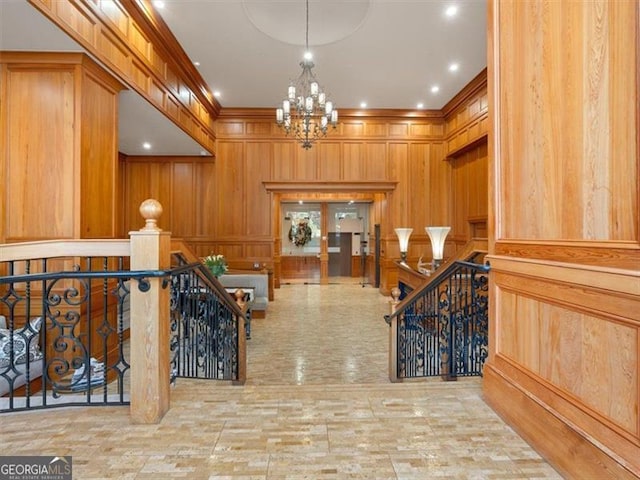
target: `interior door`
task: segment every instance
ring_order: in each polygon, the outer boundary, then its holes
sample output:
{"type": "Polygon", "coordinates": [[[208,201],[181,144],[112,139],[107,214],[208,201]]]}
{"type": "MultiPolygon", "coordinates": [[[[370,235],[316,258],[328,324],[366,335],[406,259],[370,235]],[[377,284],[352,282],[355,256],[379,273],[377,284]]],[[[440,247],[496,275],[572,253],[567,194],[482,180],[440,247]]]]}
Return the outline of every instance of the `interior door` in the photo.
{"type": "Polygon", "coordinates": [[[340,252],[339,256],[340,262],[340,276],[350,277],[352,269],[352,235],[349,233],[345,234],[340,234],[340,252]]]}
{"type": "Polygon", "coordinates": [[[328,276],[333,277],[341,275],[341,253],[340,234],[336,232],[328,232],[328,276]]]}

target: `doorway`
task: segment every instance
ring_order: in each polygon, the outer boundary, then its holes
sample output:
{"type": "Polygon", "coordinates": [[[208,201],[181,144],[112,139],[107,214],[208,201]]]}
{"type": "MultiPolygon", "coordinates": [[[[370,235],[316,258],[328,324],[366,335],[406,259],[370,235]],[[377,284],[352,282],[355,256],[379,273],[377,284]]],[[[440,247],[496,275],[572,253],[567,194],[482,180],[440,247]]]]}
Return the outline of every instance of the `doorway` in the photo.
{"type": "Polygon", "coordinates": [[[366,228],[368,220],[369,203],[345,202],[329,203],[327,208],[328,250],[328,271],[329,281],[334,277],[351,278],[359,278],[363,275],[362,258],[366,253],[366,247],[368,235],[366,228]]]}
{"type": "Polygon", "coordinates": [[[367,245],[368,233],[366,229],[371,202],[308,202],[300,200],[294,202],[283,201],[280,205],[281,221],[280,255],[281,259],[281,278],[283,283],[297,282],[306,283],[319,283],[356,282],[364,277],[364,259],[367,253],[367,245]]]}

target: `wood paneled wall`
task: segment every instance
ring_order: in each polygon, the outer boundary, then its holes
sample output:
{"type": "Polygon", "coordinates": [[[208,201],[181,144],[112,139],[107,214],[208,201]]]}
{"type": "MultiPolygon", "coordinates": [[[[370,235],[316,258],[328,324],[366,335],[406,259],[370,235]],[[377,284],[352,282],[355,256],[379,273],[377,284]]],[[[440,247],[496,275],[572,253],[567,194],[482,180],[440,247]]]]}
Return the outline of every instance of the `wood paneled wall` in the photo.
{"type": "Polygon", "coordinates": [[[1,223],[0,242],[56,238],[112,238],[116,236],[118,215],[117,124],[118,92],[123,86],[83,54],[30,53],[26,52],[0,52],[0,136],[3,147],[0,151],[0,167],[3,187],[0,202],[1,223]]]}
{"type": "MultiPolygon", "coordinates": [[[[208,184],[213,195],[209,200],[200,197],[196,202],[212,213],[189,234],[175,227],[172,219],[163,219],[163,227],[187,238],[201,255],[214,251],[225,254],[232,264],[236,259],[249,260],[272,265],[277,256],[278,232],[274,217],[276,195],[267,191],[263,182],[306,182],[306,187],[301,185],[299,193],[309,199],[317,192],[317,182],[333,184],[387,180],[397,180],[396,190],[387,196],[386,215],[380,220],[385,226],[383,236],[388,245],[383,254],[388,261],[399,256],[392,227],[405,225],[409,218],[423,226],[433,214],[421,205],[409,202],[409,198],[433,196],[434,204],[446,205],[449,165],[443,161],[441,118],[374,118],[343,120],[339,131],[307,151],[283,135],[274,124],[272,111],[223,111],[217,125],[217,157],[207,174],[192,175],[197,182],[208,184]],[[430,174],[443,182],[430,194],[426,192],[430,174]],[[313,191],[307,189],[311,184],[313,191]]],[[[165,160],[157,159],[130,162],[125,160],[128,191],[138,190],[137,197],[125,196],[125,205],[135,205],[144,196],[154,192],[147,186],[153,177],[144,168],[159,172],[171,168],[165,160]]],[[[186,217],[194,217],[188,210],[193,203],[184,200],[179,207],[186,217]]],[[[170,180],[164,191],[176,190],[175,180],[170,180]]],[[[446,221],[449,212],[446,208],[438,214],[446,221]]],[[[164,203],[176,201],[168,198],[164,203]]]]}
{"type": "Polygon", "coordinates": [[[452,240],[459,246],[464,244],[469,238],[488,238],[487,222],[488,210],[488,152],[486,136],[483,141],[476,147],[449,159],[452,166],[452,189],[454,193],[451,198],[453,214],[452,219],[452,240]]]}
{"type": "Polygon", "coordinates": [[[127,221],[125,231],[137,230],[141,220],[139,206],[145,199],[154,198],[164,206],[160,222],[164,230],[170,230],[175,237],[196,238],[201,237],[212,238],[214,234],[214,222],[217,197],[214,187],[214,162],[212,157],[179,157],[173,156],[149,158],[145,157],[127,156],[120,154],[120,160],[123,165],[124,214],[127,221]]]}
{"type": "MultiPolygon", "coordinates": [[[[356,112],[341,112],[342,118],[339,128],[307,152],[286,138],[274,123],[272,111],[246,110],[222,110],[217,122],[218,151],[217,162],[232,162],[234,166],[243,165],[239,143],[248,149],[255,143],[265,148],[260,154],[261,163],[257,171],[262,175],[262,181],[301,183],[298,190],[300,198],[318,189],[317,183],[327,184],[329,193],[337,184],[355,182],[394,182],[395,189],[377,194],[370,217],[369,233],[373,234],[373,224],[381,223],[382,259],[381,291],[387,292],[396,284],[394,260],[399,258],[398,242],[393,229],[402,226],[413,227],[415,233],[412,238],[409,256],[416,259],[424,253],[429,256],[430,249],[424,226],[437,223],[449,224],[451,220],[450,196],[451,184],[451,166],[445,161],[444,138],[444,118],[440,112],[370,111],[365,117],[356,112]]],[[[273,201],[261,191],[255,191],[262,199],[257,199],[266,209],[261,215],[273,223],[269,215],[273,201]]],[[[228,198],[241,198],[232,191],[226,191],[228,198]]],[[[246,161],[252,158],[248,150],[243,154],[246,161]]],[[[231,189],[230,181],[224,180],[227,189],[231,189]]],[[[247,170],[244,176],[250,177],[254,174],[247,170]]],[[[272,227],[268,233],[279,231],[272,227]]]]}
{"type": "Polygon", "coordinates": [[[149,0],[113,0],[106,2],[87,0],[70,1],[28,0],[30,4],[39,10],[96,58],[108,67],[112,73],[155,106],[189,135],[210,151],[214,152],[214,139],[213,122],[220,108],[201,76],[162,19],[150,5],[149,0]]]}
{"type": "Polygon", "coordinates": [[[488,156],[487,139],[489,118],[488,113],[488,97],[485,70],[444,107],[447,157],[452,167],[452,194],[450,198],[452,213],[452,229],[449,239],[456,244],[456,249],[464,244],[471,238],[488,238],[487,220],[488,212],[488,156]]]}
{"type": "MultiPolygon", "coordinates": [[[[445,117],[441,112],[371,111],[364,115],[358,112],[343,112],[339,128],[307,151],[283,134],[273,120],[273,111],[264,109],[223,109],[216,123],[216,160],[199,158],[123,157],[125,180],[126,229],[137,224],[137,206],[144,198],[156,196],[172,213],[162,218],[162,227],[182,237],[192,245],[198,254],[223,253],[231,263],[265,263],[274,269],[277,285],[279,281],[279,229],[277,223],[278,203],[285,191],[287,198],[329,200],[367,194],[372,200],[368,231],[373,234],[375,224],[381,224],[382,257],[381,291],[387,293],[398,283],[394,261],[400,257],[395,227],[414,227],[410,243],[409,260],[415,264],[422,254],[426,260],[431,258],[430,242],[424,230],[425,225],[454,225],[453,240],[447,248],[449,255],[470,238],[469,218],[486,215],[486,147],[471,147],[466,151],[469,158],[446,161],[445,117]],[[464,203],[453,203],[452,180],[464,194],[464,203]],[[465,217],[464,222],[454,222],[454,207],[465,217]],[[195,213],[196,207],[209,215],[195,213]]],[[[471,123],[479,124],[486,118],[486,72],[483,72],[455,101],[450,113],[450,136],[457,135],[471,123]]]]}
{"type": "Polygon", "coordinates": [[[594,0],[589,2],[514,2],[490,1],[489,96],[493,118],[490,136],[490,261],[492,266],[490,288],[490,357],[485,367],[484,394],[491,405],[568,478],[640,478],[640,369],[640,307],[639,160],[640,142],[639,61],[640,15],[638,2],[594,0]]]}

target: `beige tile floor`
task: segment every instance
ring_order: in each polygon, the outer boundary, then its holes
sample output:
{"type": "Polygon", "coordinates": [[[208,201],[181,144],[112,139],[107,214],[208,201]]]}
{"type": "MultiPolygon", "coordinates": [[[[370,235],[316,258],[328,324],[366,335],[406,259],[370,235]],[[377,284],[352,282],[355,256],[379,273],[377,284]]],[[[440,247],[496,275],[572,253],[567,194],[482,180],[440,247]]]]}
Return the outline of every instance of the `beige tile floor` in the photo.
{"type": "Polygon", "coordinates": [[[180,379],[172,391],[171,408],[159,425],[130,425],[127,407],[63,409],[0,416],[1,455],[73,455],[74,479],[330,479],[549,479],[561,477],[487,407],[481,396],[481,380],[474,378],[446,384],[437,380],[391,385],[387,379],[387,328],[382,316],[388,312],[388,300],[375,289],[350,282],[325,286],[292,284],[279,289],[265,319],[253,320],[252,338],[248,343],[248,380],[245,386],[220,385],[209,381],[180,379]]]}

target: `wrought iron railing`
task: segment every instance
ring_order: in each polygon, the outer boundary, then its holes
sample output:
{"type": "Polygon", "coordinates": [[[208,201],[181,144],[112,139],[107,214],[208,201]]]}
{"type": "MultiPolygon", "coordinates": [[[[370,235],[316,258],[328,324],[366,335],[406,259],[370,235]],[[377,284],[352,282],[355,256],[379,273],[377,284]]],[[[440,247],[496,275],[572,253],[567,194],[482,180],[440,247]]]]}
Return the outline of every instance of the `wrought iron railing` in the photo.
{"type": "Polygon", "coordinates": [[[179,377],[228,380],[240,383],[244,381],[244,366],[246,362],[244,346],[245,337],[244,314],[231,296],[204,265],[199,262],[189,263],[183,254],[173,254],[173,261],[177,266],[172,270],[170,299],[171,361],[172,377],[179,377]]]}
{"type": "Polygon", "coordinates": [[[150,286],[145,279],[156,272],[131,272],[124,269],[125,257],[86,257],[70,271],[49,272],[50,269],[75,260],[68,259],[33,259],[2,262],[3,274],[0,280],[0,311],[4,313],[4,327],[0,333],[0,412],[57,406],[128,404],[129,363],[128,350],[125,344],[128,318],[129,292],[131,280],[143,291],[150,286]]]}
{"type": "Polygon", "coordinates": [[[395,379],[440,376],[450,380],[461,376],[480,376],[488,353],[488,276],[490,266],[461,261],[456,261],[439,271],[436,278],[422,288],[411,291],[392,314],[385,316],[385,320],[391,327],[391,354],[396,356],[390,361],[390,378],[395,379]]]}
{"type": "Polygon", "coordinates": [[[242,383],[246,374],[246,353],[244,347],[244,313],[229,294],[200,262],[187,263],[183,254],[175,253],[176,265],[168,270],[128,271],[129,257],[61,257],[11,260],[0,262],[0,313],[4,324],[0,330],[0,412],[64,406],[109,405],[129,405],[130,377],[129,334],[130,288],[136,288],[145,293],[150,287],[150,277],[163,278],[162,288],[170,288],[171,370],[174,377],[189,377],[222,379],[242,383]]]}

